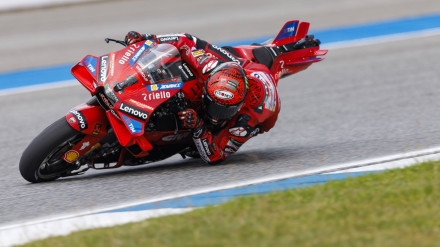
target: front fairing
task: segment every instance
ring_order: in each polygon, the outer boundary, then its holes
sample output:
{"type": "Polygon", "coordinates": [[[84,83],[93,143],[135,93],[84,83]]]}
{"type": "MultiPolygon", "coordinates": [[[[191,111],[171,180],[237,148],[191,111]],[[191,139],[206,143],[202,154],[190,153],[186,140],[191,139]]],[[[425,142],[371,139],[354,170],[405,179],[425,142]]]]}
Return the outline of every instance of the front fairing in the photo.
{"type": "Polygon", "coordinates": [[[119,51],[104,55],[99,57],[87,56],[79,63],[72,68],[72,73],[93,95],[97,95],[99,102],[107,111],[108,118],[119,140],[123,146],[129,146],[137,143],[144,151],[151,145],[140,145],[145,140],[140,140],[145,131],[146,123],[157,107],[175,95],[184,85],[181,75],[182,65],[180,54],[175,46],[168,44],[160,44],[147,40],[127,47],[119,51]]]}
{"type": "Polygon", "coordinates": [[[119,74],[113,74],[110,72],[107,82],[103,82],[107,87],[105,91],[107,95],[114,95],[119,102],[114,102],[114,108],[117,109],[118,114],[127,126],[132,134],[136,136],[144,133],[145,124],[153,111],[160,105],[178,92],[183,85],[179,70],[177,69],[181,64],[180,56],[178,51],[174,46],[167,44],[157,45],[150,41],[145,41],[147,42],[135,44],[124,53],[115,54],[114,66],[116,71],[123,71],[119,74]],[[138,82],[133,82],[126,83],[127,78],[135,76],[138,82]],[[121,91],[115,92],[115,88],[123,87],[121,91]]]}

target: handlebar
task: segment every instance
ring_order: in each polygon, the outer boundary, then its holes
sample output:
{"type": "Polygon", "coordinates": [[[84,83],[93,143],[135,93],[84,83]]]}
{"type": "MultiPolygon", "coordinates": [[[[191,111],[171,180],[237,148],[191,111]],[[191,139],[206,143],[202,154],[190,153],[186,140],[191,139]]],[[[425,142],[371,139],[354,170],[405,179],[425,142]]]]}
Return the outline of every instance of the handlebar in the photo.
{"type": "Polygon", "coordinates": [[[121,91],[125,88],[132,85],[136,84],[138,81],[136,77],[134,76],[127,76],[127,79],[119,83],[115,84],[114,89],[117,92],[121,91]]]}
{"type": "Polygon", "coordinates": [[[105,38],[105,42],[108,43],[111,41],[122,45],[125,46],[127,46],[125,42],[123,41],[109,38],[105,38]]]}

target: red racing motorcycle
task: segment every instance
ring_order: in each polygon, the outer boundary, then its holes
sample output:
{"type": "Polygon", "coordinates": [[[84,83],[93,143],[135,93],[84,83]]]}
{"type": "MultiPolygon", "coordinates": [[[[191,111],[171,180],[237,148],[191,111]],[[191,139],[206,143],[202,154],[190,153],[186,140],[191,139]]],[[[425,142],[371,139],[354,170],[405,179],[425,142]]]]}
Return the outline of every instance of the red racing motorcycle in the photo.
{"type": "MultiPolygon", "coordinates": [[[[89,55],[72,67],[71,71],[75,78],[93,95],[89,101],[73,108],[66,115],[49,126],[38,135],[23,152],[19,165],[20,174],[29,182],[51,181],[58,178],[82,174],[89,169],[105,169],[145,164],[165,159],[176,154],[185,154],[194,153],[191,131],[181,127],[176,113],[191,106],[196,109],[201,106],[201,97],[204,85],[195,72],[181,57],[176,47],[168,43],[159,44],[150,40],[146,40],[112,53],[97,57],[89,55]]],[[[309,22],[289,21],[283,27],[275,39],[259,44],[220,48],[246,60],[266,65],[276,80],[303,70],[312,64],[322,60],[327,51],[319,49],[319,40],[314,39],[313,35],[308,35],[309,22]]],[[[126,45],[121,41],[106,39],[107,42],[112,41],[126,45]]]]}

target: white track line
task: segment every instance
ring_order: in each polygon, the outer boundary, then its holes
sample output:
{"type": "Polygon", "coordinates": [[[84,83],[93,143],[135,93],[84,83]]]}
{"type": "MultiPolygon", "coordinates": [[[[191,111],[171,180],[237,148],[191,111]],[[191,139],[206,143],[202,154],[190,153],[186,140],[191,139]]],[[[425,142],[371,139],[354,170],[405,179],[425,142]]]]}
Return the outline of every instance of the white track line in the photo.
{"type": "Polygon", "coordinates": [[[7,11],[21,9],[29,9],[37,7],[43,7],[61,5],[76,3],[87,2],[91,2],[91,0],[2,0],[0,3],[0,11],[7,11]]]}
{"type": "Polygon", "coordinates": [[[14,95],[17,94],[32,92],[42,91],[54,89],[58,88],[62,88],[76,86],[80,86],[81,84],[76,80],[64,80],[66,81],[61,81],[49,83],[45,83],[36,85],[19,87],[15,88],[7,89],[0,90],[0,96],[14,95]]]}
{"type": "MultiPolygon", "coordinates": [[[[422,162],[440,159],[440,147],[433,148],[370,159],[316,168],[274,176],[270,176],[234,183],[227,184],[220,186],[210,187],[152,198],[147,200],[142,200],[126,203],[111,207],[105,207],[98,209],[79,212],[63,215],[0,227],[0,239],[6,239],[2,236],[17,234],[28,241],[32,241],[36,239],[30,239],[30,232],[28,236],[21,234],[23,229],[41,229],[41,227],[47,227],[52,225],[56,225],[60,222],[75,222],[76,218],[82,218],[97,224],[93,215],[90,221],[90,215],[104,212],[156,202],[184,197],[212,192],[259,184],[284,180],[299,177],[336,172],[340,173],[344,172],[363,171],[370,170],[389,169],[413,165],[422,162]]],[[[55,231],[51,231],[54,235],[66,234],[64,229],[60,227],[59,234],[55,231]]],[[[150,213],[144,213],[151,217],[157,215],[160,211],[150,211],[150,213]]],[[[115,219],[114,224],[118,224],[118,222],[125,222],[118,217],[108,217],[111,219],[115,219]]],[[[77,223],[73,225],[79,227],[85,225],[82,223],[77,223]]],[[[162,211],[160,216],[168,212],[162,211]]],[[[169,213],[178,213],[180,212],[172,211],[169,213]]],[[[146,218],[139,217],[139,221],[146,218]]],[[[77,231],[85,228],[76,228],[77,231]]],[[[130,217],[137,214],[133,213],[130,217]]],[[[23,239],[19,238],[20,242],[23,239]]]]}
{"type": "Polygon", "coordinates": [[[108,213],[90,215],[56,221],[42,223],[4,230],[0,232],[0,246],[4,247],[22,244],[54,236],[64,236],[76,231],[107,227],[141,221],[147,219],[176,214],[182,214],[194,210],[191,208],[186,208],[182,209],[160,209],[144,211],[126,212],[119,215],[108,213]]]}

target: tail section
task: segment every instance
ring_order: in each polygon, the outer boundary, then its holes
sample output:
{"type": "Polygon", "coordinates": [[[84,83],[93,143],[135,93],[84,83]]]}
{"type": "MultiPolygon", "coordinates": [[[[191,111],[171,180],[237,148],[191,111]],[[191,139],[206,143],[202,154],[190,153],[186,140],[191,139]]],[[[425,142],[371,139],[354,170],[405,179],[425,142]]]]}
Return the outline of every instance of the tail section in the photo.
{"type": "Polygon", "coordinates": [[[273,41],[272,44],[277,46],[282,45],[289,43],[295,42],[305,37],[308,31],[310,24],[307,22],[301,22],[301,24],[298,20],[294,20],[286,23],[273,41]]]}
{"type": "Polygon", "coordinates": [[[308,33],[310,24],[307,22],[301,22],[297,20],[293,20],[286,23],[276,37],[272,40],[269,40],[260,45],[247,45],[234,47],[234,50],[242,57],[266,66],[277,81],[281,78],[298,72],[304,70],[314,63],[321,61],[323,56],[327,53],[327,50],[320,50],[320,41],[314,38],[314,35],[308,33]]]}
{"type": "Polygon", "coordinates": [[[268,47],[279,52],[270,67],[271,72],[277,81],[281,78],[301,71],[307,68],[312,64],[323,60],[322,56],[326,54],[328,50],[320,50],[319,45],[320,45],[320,41],[314,38],[314,35],[308,33],[310,24],[307,22],[299,22],[297,19],[286,23],[276,37],[268,47]]]}

